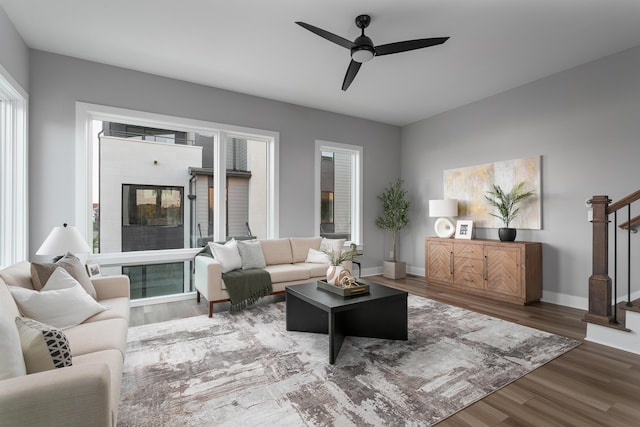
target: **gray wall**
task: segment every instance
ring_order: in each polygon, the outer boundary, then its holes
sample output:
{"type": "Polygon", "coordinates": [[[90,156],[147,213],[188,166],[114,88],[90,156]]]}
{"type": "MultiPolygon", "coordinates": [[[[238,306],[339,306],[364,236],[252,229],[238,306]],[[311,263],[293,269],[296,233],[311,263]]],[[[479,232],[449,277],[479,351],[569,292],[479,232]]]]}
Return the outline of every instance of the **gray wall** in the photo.
{"type": "MultiPolygon", "coordinates": [[[[542,155],[542,190],[543,230],[518,230],[518,240],[543,241],[543,300],[586,308],[587,280],[591,273],[591,224],[587,222],[585,199],[601,194],[608,195],[615,201],[628,194],[640,189],[640,47],[638,47],[552,76],[402,128],[402,176],[414,201],[411,226],[401,235],[401,257],[413,266],[413,271],[424,273],[424,236],[434,236],[434,218],[428,218],[428,200],[443,198],[443,170],[537,155],[542,155]]],[[[632,255],[636,265],[640,251],[640,236],[634,235],[632,239],[632,255]]],[[[478,238],[497,238],[497,229],[482,229],[478,231],[478,238]]],[[[622,279],[626,287],[626,263],[623,259],[620,265],[622,279]]],[[[640,271],[632,271],[635,280],[634,291],[640,290],[639,282],[640,271]]],[[[639,214],[637,206],[633,215],[639,214]]]]}
{"type": "Polygon", "coordinates": [[[27,93],[29,90],[29,53],[26,45],[20,36],[2,8],[0,6],[0,64],[27,93]]]}
{"type": "Polygon", "coordinates": [[[31,113],[30,120],[30,254],[34,253],[53,226],[65,222],[74,223],[74,186],[75,102],[79,101],[274,131],[280,132],[280,159],[279,169],[280,191],[280,236],[308,236],[317,234],[318,227],[314,223],[314,146],[317,139],[364,146],[364,241],[366,254],[363,267],[379,266],[382,262],[384,233],[376,227],[374,221],[381,208],[376,197],[386,185],[400,174],[400,128],[393,126],[232,92],[40,51],[31,50],[30,56],[31,113]]]}

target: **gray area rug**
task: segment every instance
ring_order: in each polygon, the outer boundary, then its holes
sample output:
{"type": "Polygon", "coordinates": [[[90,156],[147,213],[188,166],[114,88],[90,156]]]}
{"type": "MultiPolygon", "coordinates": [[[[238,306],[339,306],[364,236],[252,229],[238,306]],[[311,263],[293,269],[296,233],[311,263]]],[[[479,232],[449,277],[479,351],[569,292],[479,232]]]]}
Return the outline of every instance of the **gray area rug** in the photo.
{"type": "Polygon", "coordinates": [[[255,306],[238,314],[216,313],[212,319],[201,316],[130,328],[118,420],[119,426],[241,426],[274,425],[280,426],[315,425],[357,426],[432,425],[515,380],[578,345],[576,341],[419,297],[409,296],[409,341],[400,341],[347,337],[334,366],[328,364],[328,339],[327,335],[285,331],[285,302],[280,302],[255,306]]]}

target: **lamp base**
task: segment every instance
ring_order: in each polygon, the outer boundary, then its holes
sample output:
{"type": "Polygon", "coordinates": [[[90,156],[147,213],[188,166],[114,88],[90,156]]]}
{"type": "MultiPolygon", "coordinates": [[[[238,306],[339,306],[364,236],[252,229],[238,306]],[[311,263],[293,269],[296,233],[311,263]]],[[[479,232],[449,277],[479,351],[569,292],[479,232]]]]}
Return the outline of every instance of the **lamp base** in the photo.
{"type": "Polygon", "coordinates": [[[435,225],[435,231],[438,237],[443,238],[448,238],[452,237],[455,233],[455,226],[451,219],[445,217],[441,217],[436,220],[435,225]]]}

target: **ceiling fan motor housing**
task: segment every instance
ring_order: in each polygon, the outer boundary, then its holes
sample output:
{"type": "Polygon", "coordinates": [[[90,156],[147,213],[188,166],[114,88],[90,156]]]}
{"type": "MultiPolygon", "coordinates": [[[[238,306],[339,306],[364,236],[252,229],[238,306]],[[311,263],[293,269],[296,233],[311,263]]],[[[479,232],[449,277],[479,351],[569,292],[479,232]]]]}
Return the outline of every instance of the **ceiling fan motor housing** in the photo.
{"type": "Polygon", "coordinates": [[[351,58],[355,61],[361,63],[367,62],[373,58],[375,54],[375,50],[372,42],[370,38],[364,35],[361,35],[354,40],[355,45],[351,50],[351,58]]]}

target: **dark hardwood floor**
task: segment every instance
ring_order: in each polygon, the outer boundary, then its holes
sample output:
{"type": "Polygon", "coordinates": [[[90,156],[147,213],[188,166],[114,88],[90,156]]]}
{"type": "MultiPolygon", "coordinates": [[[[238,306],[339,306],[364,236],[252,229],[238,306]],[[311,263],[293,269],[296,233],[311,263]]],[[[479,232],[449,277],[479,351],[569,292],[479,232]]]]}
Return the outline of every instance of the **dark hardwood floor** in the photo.
{"type": "MultiPolygon", "coordinates": [[[[640,356],[584,341],[580,346],[441,422],[440,426],[640,426],[640,356]]],[[[586,325],[582,320],[584,311],[546,303],[540,303],[524,306],[495,301],[446,289],[427,286],[423,277],[410,277],[400,280],[389,280],[379,276],[372,276],[367,279],[439,301],[549,332],[583,341],[586,333],[586,325]]],[[[207,315],[207,305],[204,301],[197,305],[195,297],[191,300],[143,307],[131,308],[131,326],[197,315],[207,315]]],[[[276,300],[283,300],[283,295],[263,299],[260,303],[270,303],[276,300]]],[[[229,309],[227,304],[214,305],[214,313],[229,309]]],[[[637,335],[630,335],[630,339],[637,339],[637,335]]]]}

